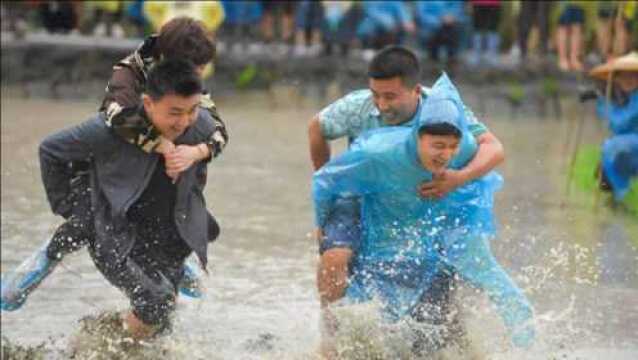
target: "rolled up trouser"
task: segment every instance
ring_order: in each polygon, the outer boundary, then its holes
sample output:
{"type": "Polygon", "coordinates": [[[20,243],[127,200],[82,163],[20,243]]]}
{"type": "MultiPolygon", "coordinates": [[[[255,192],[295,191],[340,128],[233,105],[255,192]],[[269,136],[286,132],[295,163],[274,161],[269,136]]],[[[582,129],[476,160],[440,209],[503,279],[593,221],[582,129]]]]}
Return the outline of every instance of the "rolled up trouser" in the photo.
{"type": "Polygon", "coordinates": [[[360,202],[358,198],[342,198],[335,201],[333,208],[323,227],[324,235],[319,245],[319,253],[322,254],[326,251],[333,248],[348,248],[355,252],[357,251],[360,245],[361,239],[360,202]]]}
{"type": "Polygon", "coordinates": [[[435,276],[431,286],[423,295],[420,302],[412,311],[411,315],[413,319],[420,323],[427,323],[430,331],[425,332],[421,329],[416,329],[416,337],[413,349],[416,353],[431,352],[446,347],[450,342],[457,341],[462,337],[463,331],[458,316],[458,312],[455,306],[453,297],[455,285],[455,279],[452,273],[448,270],[440,270],[435,276]]]}
{"type": "Polygon", "coordinates": [[[96,266],[109,282],[125,293],[130,301],[133,313],[145,324],[162,327],[168,325],[170,314],[174,311],[177,288],[177,284],[183,276],[183,261],[166,261],[156,254],[144,252],[143,246],[136,247],[124,260],[118,261],[107,251],[101,251],[91,244],[89,251],[96,266]]]}

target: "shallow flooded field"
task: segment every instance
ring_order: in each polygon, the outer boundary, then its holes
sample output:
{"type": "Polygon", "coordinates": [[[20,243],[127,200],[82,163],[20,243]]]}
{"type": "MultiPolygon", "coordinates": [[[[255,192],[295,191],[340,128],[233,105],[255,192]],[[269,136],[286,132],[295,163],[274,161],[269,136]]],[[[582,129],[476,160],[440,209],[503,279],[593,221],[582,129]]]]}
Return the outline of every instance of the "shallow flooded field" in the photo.
{"type": "MultiPolygon", "coordinates": [[[[202,301],[180,301],[173,336],[137,354],[140,358],[209,359],[313,359],[319,340],[319,305],[314,283],[317,249],[312,233],[313,215],[309,192],[311,172],[305,124],[328,100],[302,97],[290,86],[266,92],[245,92],[216,99],[221,114],[229,126],[231,140],[224,154],[210,164],[206,196],[209,209],[214,213],[223,229],[219,240],[209,248],[210,274],[205,280],[208,292],[202,301]]],[[[525,354],[509,349],[501,323],[485,298],[465,288],[460,295],[474,359],[638,359],[638,218],[608,208],[602,195],[596,202],[571,186],[567,195],[566,171],[582,109],[567,103],[562,120],[526,114],[510,119],[510,111],[500,103],[486,103],[478,91],[468,90],[465,99],[506,146],[507,162],[500,168],[506,184],[496,198],[501,235],[492,242],[493,251],[529,296],[536,309],[538,342],[525,354]]],[[[74,101],[19,98],[14,91],[3,91],[1,114],[1,269],[4,275],[46,241],[61,219],[51,215],[41,183],[37,153],[38,141],[53,131],[82,121],[93,113],[99,100],[74,101]]],[[[96,271],[85,250],[67,258],[18,312],[1,313],[2,334],[10,343],[31,346],[46,343],[42,351],[52,358],[67,358],[70,346],[85,346],[81,358],[109,354],[106,345],[98,351],[80,330],[80,318],[127,308],[127,300],[96,271]]],[[[352,344],[365,339],[370,358],[401,358],[402,350],[393,348],[373,325],[373,311],[353,310],[352,332],[345,329],[341,343],[352,344]]],[[[601,141],[603,133],[590,114],[580,143],[601,141]]],[[[364,358],[361,352],[351,352],[348,358],[364,358]]],[[[449,353],[446,358],[467,358],[449,353]]]]}

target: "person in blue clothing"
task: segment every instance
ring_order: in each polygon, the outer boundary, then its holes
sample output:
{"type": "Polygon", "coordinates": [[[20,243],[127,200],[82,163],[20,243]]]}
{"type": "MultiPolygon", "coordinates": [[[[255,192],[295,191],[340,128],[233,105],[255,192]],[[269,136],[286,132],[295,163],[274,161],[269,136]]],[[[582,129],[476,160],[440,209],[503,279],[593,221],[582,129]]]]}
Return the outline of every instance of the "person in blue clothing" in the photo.
{"type": "Polygon", "coordinates": [[[410,12],[404,2],[400,1],[371,1],[362,3],[363,12],[363,16],[357,28],[357,35],[361,40],[365,48],[370,48],[379,49],[387,45],[392,44],[402,43],[403,39],[406,34],[413,34],[415,30],[415,26],[410,12]]]}
{"type": "Polygon", "coordinates": [[[460,169],[472,159],[477,149],[476,140],[470,131],[464,107],[456,89],[444,74],[435,84],[424,104],[418,111],[414,125],[410,127],[391,127],[370,131],[358,137],[349,150],[326,164],[313,175],[312,193],[315,206],[316,224],[319,228],[325,227],[335,207],[343,206],[337,201],[355,195],[361,199],[361,218],[362,240],[353,262],[345,297],[347,302],[365,302],[376,298],[380,302],[385,318],[390,322],[409,317],[419,320],[428,318],[435,307],[429,307],[423,301],[431,290],[438,273],[452,271],[471,284],[485,291],[497,308],[516,346],[529,347],[534,339],[533,310],[528,300],[497,262],[489,248],[489,240],[494,235],[493,194],[502,184],[502,178],[494,171],[461,186],[439,199],[423,199],[415,190],[423,181],[428,181],[447,168],[460,169]]]}
{"type": "Polygon", "coordinates": [[[638,176],[638,52],[633,52],[625,56],[615,59],[592,70],[591,75],[601,80],[609,80],[609,74],[612,72],[615,97],[608,102],[605,96],[600,96],[597,103],[597,112],[599,117],[607,121],[612,136],[604,141],[602,148],[602,174],[601,178],[603,189],[612,191],[616,201],[621,201],[630,189],[631,181],[638,176]]]}
{"type": "MultiPolygon", "coordinates": [[[[350,143],[367,130],[396,126],[412,126],[421,107],[428,96],[429,89],[419,84],[420,71],[417,57],[410,49],[400,46],[390,46],[378,52],[369,65],[369,89],[354,91],[331,104],[318,113],[310,122],[308,129],[311,159],[315,170],[319,169],[331,159],[330,141],[346,137],[350,143]]],[[[317,271],[317,283],[322,309],[322,321],[328,333],[335,331],[328,305],[344,297],[351,261],[359,246],[361,235],[358,200],[354,197],[338,200],[338,210],[333,211],[324,227],[317,232],[319,244],[320,260],[317,271]]],[[[416,191],[422,196],[432,198],[441,197],[462,184],[485,174],[504,160],[504,154],[502,144],[482,123],[478,122],[469,110],[465,109],[469,129],[476,139],[479,148],[472,160],[461,169],[447,169],[439,174],[431,181],[424,182],[416,191]]],[[[449,276],[442,276],[438,297],[446,298],[450,287],[449,276]]]]}
{"type": "Polygon", "coordinates": [[[446,1],[433,0],[429,1],[418,1],[415,5],[415,20],[417,27],[417,32],[420,44],[427,49],[431,60],[438,61],[441,59],[441,49],[444,48],[447,53],[447,61],[449,65],[454,65],[459,50],[463,27],[467,20],[464,10],[464,3],[460,1],[446,1]]]}

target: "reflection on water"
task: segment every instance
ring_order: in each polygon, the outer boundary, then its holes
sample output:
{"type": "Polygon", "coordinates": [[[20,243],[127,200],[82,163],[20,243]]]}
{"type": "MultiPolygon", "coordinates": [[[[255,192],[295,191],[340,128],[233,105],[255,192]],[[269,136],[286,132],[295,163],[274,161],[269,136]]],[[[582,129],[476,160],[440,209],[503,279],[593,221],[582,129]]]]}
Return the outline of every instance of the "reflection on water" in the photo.
{"type": "MultiPolygon", "coordinates": [[[[171,345],[177,355],[185,348],[191,358],[236,359],[312,359],[319,340],[318,301],[314,285],[317,246],[309,235],[314,227],[309,193],[311,169],[307,153],[306,124],[325,101],[314,98],[299,98],[292,88],[281,88],[269,93],[244,93],[217,99],[220,112],[229,125],[231,140],[224,155],[211,163],[206,194],[208,205],[223,227],[220,239],[210,248],[211,272],[205,281],[208,288],[205,300],[180,303],[171,345]]],[[[501,169],[507,183],[497,198],[497,210],[501,225],[500,236],[491,243],[498,258],[525,289],[536,307],[539,340],[531,352],[524,354],[508,348],[504,331],[488,302],[471,289],[464,289],[461,294],[469,336],[478,358],[635,358],[638,353],[638,235],[636,219],[604,209],[596,211],[573,196],[565,197],[565,140],[573,130],[573,120],[537,119],[533,114],[510,119],[502,104],[486,104],[483,98],[479,115],[506,145],[508,159],[501,169]]],[[[79,122],[92,113],[98,101],[64,102],[6,97],[2,99],[1,271],[11,270],[49,236],[61,220],[50,214],[40,180],[36,145],[49,132],[79,122]]],[[[127,307],[127,301],[98,274],[84,250],[72,256],[33,294],[21,311],[1,314],[2,335],[19,344],[38,344],[50,338],[54,348],[66,350],[81,318],[127,307]]],[[[587,127],[584,140],[597,141],[597,127],[587,127]]],[[[364,329],[375,316],[363,316],[364,329]]]]}

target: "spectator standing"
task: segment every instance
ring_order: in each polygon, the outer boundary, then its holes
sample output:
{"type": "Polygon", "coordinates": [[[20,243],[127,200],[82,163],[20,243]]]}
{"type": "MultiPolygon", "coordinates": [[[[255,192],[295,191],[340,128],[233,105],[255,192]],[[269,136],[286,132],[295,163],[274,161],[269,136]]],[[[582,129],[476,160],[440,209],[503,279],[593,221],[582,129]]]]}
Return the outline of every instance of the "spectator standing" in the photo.
{"type": "Polygon", "coordinates": [[[416,3],[416,21],[418,29],[418,35],[420,43],[426,46],[431,59],[438,62],[441,58],[440,48],[445,48],[447,52],[447,57],[448,65],[454,65],[459,47],[462,25],[465,20],[464,6],[463,2],[455,1],[449,1],[434,0],[430,1],[420,1],[416,3]]]}
{"type": "Polygon", "coordinates": [[[521,53],[521,59],[524,63],[527,59],[528,47],[528,40],[530,32],[533,26],[536,26],[539,32],[539,50],[540,54],[543,58],[547,55],[549,35],[549,21],[548,23],[550,9],[552,5],[552,1],[520,1],[521,6],[518,21],[518,43],[521,53]]]}
{"type": "Polygon", "coordinates": [[[602,63],[610,58],[612,51],[613,21],[616,5],[614,1],[598,1],[596,32],[596,41],[598,53],[601,58],[602,63]]]}
{"type": "Polygon", "coordinates": [[[262,0],[263,15],[261,19],[261,27],[263,39],[266,44],[270,44],[274,41],[276,34],[276,26],[279,22],[281,41],[287,44],[291,44],[293,39],[294,27],[295,1],[284,1],[262,0]],[[280,21],[276,21],[278,17],[280,21]]]}
{"type": "Polygon", "coordinates": [[[628,1],[620,1],[619,0],[617,10],[621,13],[614,18],[614,33],[612,55],[614,57],[618,57],[626,54],[631,49],[632,43],[631,34],[633,33],[633,29],[638,21],[638,0],[630,0],[628,1]]]}
{"type": "Polygon", "coordinates": [[[403,1],[372,1],[363,3],[363,18],[358,27],[357,34],[363,44],[364,48],[368,48],[379,49],[385,46],[393,44],[401,44],[406,34],[412,34],[416,31],[412,15],[406,5],[403,1]]]}
{"type": "Polygon", "coordinates": [[[356,33],[358,25],[361,20],[363,15],[360,3],[352,1],[323,1],[324,11],[323,40],[326,47],[326,54],[331,56],[334,46],[339,46],[341,51],[341,55],[346,56],[351,46],[356,39],[356,33]]]}
{"type": "Polygon", "coordinates": [[[298,2],[295,14],[295,46],[293,51],[293,55],[298,57],[311,56],[315,56],[319,54],[321,50],[321,30],[324,18],[324,13],[323,4],[319,1],[303,0],[298,2]]]}
{"type": "Polygon", "coordinates": [[[482,62],[491,65],[497,65],[499,61],[500,35],[498,29],[500,23],[501,5],[500,0],[471,0],[473,19],[474,31],[472,38],[473,51],[470,59],[473,65],[477,65],[482,62]]]}
{"type": "Polygon", "coordinates": [[[78,21],[77,10],[72,2],[68,1],[44,1],[39,4],[39,14],[42,22],[48,33],[61,33],[66,34],[77,28],[78,21]]]}
{"type": "Polygon", "coordinates": [[[238,53],[242,51],[247,47],[247,40],[253,36],[253,30],[260,21],[263,11],[261,1],[241,1],[221,0],[225,14],[225,20],[223,30],[228,36],[227,42],[232,44],[231,52],[238,53]]]}
{"type": "Polygon", "coordinates": [[[96,1],[88,3],[94,12],[93,23],[96,24],[93,30],[93,34],[97,36],[102,36],[120,38],[125,37],[125,32],[121,25],[123,9],[123,4],[118,1],[96,1]]]}
{"type": "Polygon", "coordinates": [[[558,22],[557,39],[557,45],[559,60],[559,68],[563,71],[583,71],[583,65],[580,58],[582,53],[583,41],[583,29],[585,21],[585,16],[584,5],[582,1],[570,0],[565,0],[560,2],[560,16],[558,22]]]}

